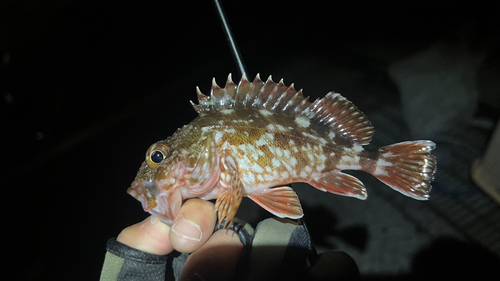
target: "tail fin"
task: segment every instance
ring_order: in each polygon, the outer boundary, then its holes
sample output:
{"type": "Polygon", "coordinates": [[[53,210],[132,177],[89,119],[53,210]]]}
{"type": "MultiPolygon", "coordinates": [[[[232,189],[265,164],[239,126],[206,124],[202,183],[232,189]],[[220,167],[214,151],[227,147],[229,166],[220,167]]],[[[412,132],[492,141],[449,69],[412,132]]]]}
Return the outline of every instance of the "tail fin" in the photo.
{"type": "Polygon", "coordinates": [[[421,140],[419,141],[411,141],[399,143],[382,147],[379,150],[379,158],[376,164],[375,170],[372,174],[380,180],[395,190],[405,195],[418,200],[427,200],[429,197],[429,192],[431,188],[430,184],[433,179],[436,168],[436,157],[429,152],[435,148],[435,142],[421,140]]]}

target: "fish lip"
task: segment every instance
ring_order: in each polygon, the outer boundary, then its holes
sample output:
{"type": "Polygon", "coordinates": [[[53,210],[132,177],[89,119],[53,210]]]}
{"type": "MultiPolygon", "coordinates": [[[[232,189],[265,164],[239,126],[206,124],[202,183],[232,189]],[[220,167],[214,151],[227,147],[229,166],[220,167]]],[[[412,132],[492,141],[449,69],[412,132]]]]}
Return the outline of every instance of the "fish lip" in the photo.
{"type": "Polygon", "coordinates": [[[131,185],[132,186],[128,188],[127,193],[134,197],[134,198],[140,202],[144,210],[148,209],[147,208],[147,200],[145,195],[144,192],[145,189],[143,185],[144,180],[134,180],[131,185]]]}
{"type": "Polygon", "coordinates": [[[177,188],[171,190],[159,192],[160,193],[152,192],[157,190],[157,185],[153,182],[147,181],[140,179],[136,179],[131,183],[131,187],[126,192],[140,202],[144,210],[155,216],[167,225],[172,225],[173,221],[177,215],[180,209],[180,205],[182,204],[182,199],[181,190],[177,188]],[[151,208],[148,204],[148,198],[147,193],[154,197],[155,207],[151,208]]]}
{"type": "Polygon", "coordinates": [[[134,197],[134,198],[138,199],[141,193],[142,186],[141,185],[138,180],[134,180],[131,184],[132,185],[128,188],[127,193],[134,197]]]}
{"type": "Polygon", "coordinates": [[[142,180],[137,180],[137,179],[132,182],[131,186],[127,191],[127,193],[131,195],[137,199],[142,195],[144,196],[144,191],[147,190],[152,194],[154,195],[156,194],[155,189],[156,189],[153,184],[153,183],[148,181],[142,180]]]}

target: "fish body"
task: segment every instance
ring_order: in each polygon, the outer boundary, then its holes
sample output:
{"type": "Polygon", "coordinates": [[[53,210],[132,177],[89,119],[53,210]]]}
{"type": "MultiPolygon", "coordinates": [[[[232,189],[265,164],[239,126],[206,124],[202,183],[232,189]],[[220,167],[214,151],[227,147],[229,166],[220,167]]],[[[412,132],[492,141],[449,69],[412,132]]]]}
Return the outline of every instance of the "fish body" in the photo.
{"type": "Polygon", "coordinates": [[[331,92],[312,103],[292,86],[286,86],[282,81],[276,83],[270,78],[264,83],[258,75],[252,83],[244,77],[237,86],[229,76],[224,88],[219,87],[214,79],[210,96],[205,96],[197,88],[199,104],[191,103],[199,115],[191,122],[178,130],[167,139],[153,144],[146,153],[146,158],[128,192],[142,203],[144,209],[170,226],[184,201],[189,198],[216,199],[219,223],[223,220],[232,221],[243,197],[247,197],[278,217],[299,218],[304,215],[296,192],[286,185],[296,182],[305,182],[322,191],[363,199],[367,197],[365,186],[356,178],[341,171],[344,170],[360,170],[370,173],[389,186],[405,195],[420,200],[427,200],[436,166],[435,158],[430,152],[436,145],[430,141],[412,141],[386,146],[374,151],[365,150],[363,146],[369,143],[375,131],[364,114],[340,94],[331,92]]]}

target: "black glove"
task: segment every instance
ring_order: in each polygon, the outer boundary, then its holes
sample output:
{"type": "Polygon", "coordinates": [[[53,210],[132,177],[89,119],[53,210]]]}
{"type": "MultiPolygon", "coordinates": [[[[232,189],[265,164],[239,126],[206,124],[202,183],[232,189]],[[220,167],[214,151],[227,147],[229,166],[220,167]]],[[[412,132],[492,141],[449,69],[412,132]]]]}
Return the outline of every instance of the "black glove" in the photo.
{"type": "MultiPolygon", "coordinates": [[[[341,251],[328,251],[318,256],[315,250],[306,227],[301,220],[297,221],[287,219],[271,218],[259,223],[255,230],[251,226],[240,220],[236,219],[229,229],[233,230],[239,237],[244,246],[234,280],[342,280],[358,278],[359,274],[356,264],[350,256],[341,251]]],[[[177,280],[181,272],[189,254],[181,254],[175,251],[169,255],[161,256],[146,253],[129,247],[113,239],[108,240],[106,257],[101,276],[101,280],[118,280],[122,281],[133,280],[177,280]]]]}

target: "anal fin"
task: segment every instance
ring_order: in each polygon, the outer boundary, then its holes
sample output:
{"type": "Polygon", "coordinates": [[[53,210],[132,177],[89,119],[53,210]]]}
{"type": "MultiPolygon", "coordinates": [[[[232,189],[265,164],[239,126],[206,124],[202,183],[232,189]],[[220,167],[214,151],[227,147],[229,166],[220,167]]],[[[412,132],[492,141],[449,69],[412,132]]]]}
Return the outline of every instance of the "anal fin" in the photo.
{"type": "Polygon", "coordinates": [[[324,175],[316,180],[307,182],[314,187],[320,190],[336,194],[358,198],[363,200],[367,198],[366,190],[362,182],[356,178],[340,171],[334,171],[324,175]]]}
{"type": "Polygon", "coordinates": [[[297,195],[293,189],[287,186],[283,186],[266,190],[263,192],[256,194],[248,194],[247,196],[259,205],[271,213],[281,218],[287,217],[293,219],[298,219],[302,217],[303,213],[301,205],[297,195]]]}

